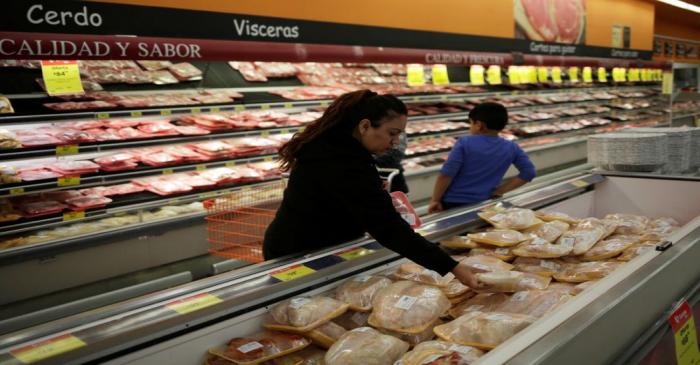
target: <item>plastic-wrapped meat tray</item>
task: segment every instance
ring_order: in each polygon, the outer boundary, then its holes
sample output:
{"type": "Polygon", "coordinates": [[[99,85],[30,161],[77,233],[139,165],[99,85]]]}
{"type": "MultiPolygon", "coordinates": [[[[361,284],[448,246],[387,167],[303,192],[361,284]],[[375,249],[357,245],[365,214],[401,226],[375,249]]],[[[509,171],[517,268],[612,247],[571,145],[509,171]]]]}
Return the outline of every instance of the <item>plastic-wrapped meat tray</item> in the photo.
{"type": "Polygon", "coordinates": [[[48,168],[54,171],[67,175],[78,175],[99,172],[100,166],[93,162],[85,160],[79,160],[75,161],[69,160],[65,160],[67,161],[62,161],[49,165],[48,168]]]}
{"type": "Polygon", "coordinates": [[[174,76],[180,80],[188,80],[196,78],[202,76],[202,71],[193,65],[189,63],[184,62],[172,65],[168,68],[170,72],[174,74],[174,76]]]}
{"type": "Polygon", "coordinates": [[[67,200],[83,196],[82,192],[75,190],[61,190],[59,191],[55,191],[43,193],[41,194],[42,198],[49,200],[56,201],[66,204],[67,200]]]}
{"type": "Polygon", "coordinates": [[[64,176],[64,174],[58,172],[45,169],[32,169],[30,170],[23,170],[18,172],[17,174],[21,179],[23,181],[34,181],[48,179],[56,178],[64,176]]]}
{"type": "Polygon", "coordinates": [[[144,191],[145,189],[144,187],[136,184],[130,183],[125,183],[127,184],[122,184],[110,186],[106,187],[106,189],[103,193],[104,196],[127,195],[128,194],[138,193],[144,191]]]}
{"type": "Polygon", "coordinates": [[[112,119],[106,121],[106,126],[112,128],[118,129],[130,127],[134,127],[138,126],[141,122],[137,120],[129,119],[112,119]]]}
{"type": "Polygon", "coordinates": [[[206,135],[211,133],[209,130],[197,127],[198,126],[175,126],[175,129],[179,134],[184,135],[206,135]]]}
{"type": "Polygon", "coordinates": [[[118,153],[106,156],[95,158],[94,161],[102,167],[107,166],[117,165],[121,165],[129,163],[134,163],[139,161],[139,158],[135,155],[130,153],[122,152],[123,153],[118,153]]]}
{"type": "Polygon", "coordinates": [[[157,194],[163,196],[178,194],[188,192],[192,190],[192,187],[182,182],[176,181],[164,181],[154,181],[150,183],[146,190],[157,194]]]}
{"type": "Polygon", "coordinates": [[[171,147],[167,147],[163,149],[163,153],[164,152],[171,155],[180,160],[185,161],[204,161],[209,159],[209,158],[199,153],[188,147],[184,146],[173,146],[171,147]]]}
{"type": "Polygon", "coordinates": [[[67,199],[66,202],[70,205],[70,209],[75,210],[82,210],[98,208],[104,207],[113,200],[100,195],[87,195],[89,196],[84,196],[67,199]]]}
{"type": "Polygon", "coordinates": [[[152,137],[148,134],[142,132],[132,127],[129,127],[125,128],[119,129],[118,134],[124,139],[138,139],[148,138],[152,137]]]}
{"type": "Polygon", "coordinates": [[[154,152],[141,157],[141,162],[147,165],[156,167],[160,166],[164,166],[176,164],[182,161],[182,159],[165,152],[154,152]]]}
{"type": "Polygon", "coordinates": [[[174,135],[178,134],[174,126],[167,122],[159,121],[157,122],[145,122],[138,126],[138,130],[151,135],[155,134],[160,135],[174,135]]]}
{"type": "Polygon", "coordinates": [[[56,214],[61,212],[67,208],[66,205],[59,202],[48,200],[50,201],[37,201],[24,203],[19,206],[19,209],[22,211],[25,218],[31,218],[41,216],[56,214]]]}
{"type": "Polygon", "coordinates": [[[25,135],[17,135],[17,138],[22,145],[24,147],[28,148],[32,147],[53,146],[58,145],[63,143],[61,140],[49,135],[43,134],[27,134],[25,135]]]}

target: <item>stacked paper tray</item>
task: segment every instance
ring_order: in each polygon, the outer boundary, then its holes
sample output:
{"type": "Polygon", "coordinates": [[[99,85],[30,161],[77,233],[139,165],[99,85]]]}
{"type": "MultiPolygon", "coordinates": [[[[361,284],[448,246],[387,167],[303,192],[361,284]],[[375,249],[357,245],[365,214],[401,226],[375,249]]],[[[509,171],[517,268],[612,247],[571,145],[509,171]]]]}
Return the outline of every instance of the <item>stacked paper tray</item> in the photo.
{"type": "Polygon", "coordinates": [[[690,170],[691,162],[691,144],[692,136],[690,128],[631,128],[625,132],[636,133],[663,133],[668,137],[667,154],[667,161],[664,170],[667,173],[677,174],[684,173],[690,170]]]}
{"type": "Polygon", "coordinates": [[[590,163],[597,167],[609,170],[645,172],[652,172],[662,169],[666,162],[667,152],[667,135],[659,133],[610,133],[601,135],[589,136],[588,143],[588,158],[590,163]]]}

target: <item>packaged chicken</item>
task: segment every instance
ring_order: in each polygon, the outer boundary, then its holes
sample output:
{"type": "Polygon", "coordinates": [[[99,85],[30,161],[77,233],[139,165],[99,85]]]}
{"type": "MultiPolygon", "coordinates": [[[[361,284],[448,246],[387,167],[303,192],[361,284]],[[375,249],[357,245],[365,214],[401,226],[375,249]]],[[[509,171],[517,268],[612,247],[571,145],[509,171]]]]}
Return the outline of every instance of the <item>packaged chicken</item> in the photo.
{"type": "Polygon", "coordinates": [[[461,283],[458,279],[454,279],[449,282],[447,286],[442,289],[448,299],[450,299],[463,296],[469,292],[471,288],[461,283]]]}
{"type": "Polygon", "coordinates": [[[480,282],[486,284],[487,288],[484,291],[493,292],[513,292],[526,290],[545,289],[549,284],[551,277],[541,276],[536,274],[519,272],[517,271],[502,271],[500,272],[477,273],[476,275],[480,282]]]}
{"type": "Polygon", "coordinates": [[[411,262],[409,263],[402,264],[394,274],[394,278],[398,280],[407,280],[440,287],[446,287],[450,281],[454,279],[454,275],[450,273],[444,276],[443,276],[436,272],[425,268],[417,264],[411,262]]]}
{"type": "Polygon", "coordinates": [[[495,227],[501,229],[521,230],[526,229],[542,222],[541,220],[537,218],[535,214],[532,210],[519,208],[507,208],[509,209],[483,211],[478,213],[479,217],[487,221],[495,227]]]}
{"type": "Polygon", "coordinates": [[[311,345],[301,350],[263,363],[261,365],[324,365],[324,358],[326,351],[312,345],[311,345]]]}
{"type": "Polygon", "coordinates": [[[564,265],[563,269],[553,275],[556,280],[566,282],[571,282],[578,283],[588,281],[601,279],[609,274],[622,264],[621,262],[599,261],[595,261],[593,262],[585,262],[574,264],[570,264],[564,265]]]}
{"type": "Polygon", "coordinates": [[[373,310],[367,322],[374,327],[379,327],[394,331],[406,333],[420,333],[432,324],[450,308],[450,302],[442,291],[438,288],[409,281],[399,281],[381,290],[375,297],[373,301],[373,310]]]}
{"type": "Polygon", "coordinates": [[[314,344],[326,349],[330,348],[347,330],[343,327],[331,321],[324,324],[312,330],[305,334],[308,338],[312,340],[314,344]]]}
{"type": "Polygon", "coordinates": [[[666,217],[662,217],[650,221],[648,225],[648,229],[653,229],[663,227],[679,227],[680,223],[676,220],[674,218],[666,217]]]}
{"type": "Polygon", "coordinates": [[[477,294],[472,289],[469,290],[463,294],[455,297],[448,298],[452,306],[456,306],[473,297],[477,294]]]}
{"type": "Polygon", "coordinates": [[[349,310],[340,316],[336,318],[332,321],[340,325],[347,330],[350,330],[361,327],[364,327],[368,325],[368,320],[371,313],[369,312],[357,312],[349,310]]]}
{"type": "Polygon", "coordinates": [[[483,245],[483,246],[471,249],[468,254],[468,256],[492,256],[502,261],[509,262],[513,260],[515,256],[512,252],[513,247],[503,247],[483,245]]]}
{"type": "Polygon", "coordinates": [[[539,237],[537,237],[529,241],[524,242],[515,247],[511,248],[512,253],[517,256],[522,257],[545,258],[556,258],[568,255],[573,251],[574,246],[569,244],[553,244],[546,240],[539,237]]]}
{"type": "Polygon", "coordinates": [[[494,348],[534,322],[537,318],[527,315],[496,312],[489,313],[477,312],[468,312],[453,321],[435,328],[435,333],[443,340],[463,345],[489,350],[494,348]]]}
{"type": "Polygon", "coordinates": [[[511,296],[495,310],[501,312],[522,314],[540,318],[560,305],[574,297],[570,294],[559,290],[536,290],[518,291],[511,296]]]}
{"type": "Polygon", "coordinates": [[[211,348],[208,353],[240,365],[253,365],[297,351],[301,350],[310,344],[309,340],[299,335],[270,331],[265,331],[249,336],[232,338],[225,347],[211,348]]]}
{"type": "Polygon", "coordinates": [[[588,281],[577,284],[574,289],[572,293],[574,295],[578,295],[592,286],[599,281],[597,280],[590,280],[592,281],[588,281]]]}
{"type": "Polygon", "coordinates": [[[576,255],[582,255],[595,245],[598,242],[606,236],[606,231],[602,226],[586,227],[578,227],[566,232],[561,236],[557,242],[557,244],[565,247],[573,247],[571,254],[576,255]]]}
{"type": "Polygon", "coordinates": [[[445,323],[439,319],[419,333],[403,333],[380,328],[376,329],[385,334],[390,335],[399,339],[405,342],[409,343],[410,346],[414,346],[422,342],[431,340],[435,338],[434,329],[435,326],[445,323]]]}
{"type": "Polygon", "coordinates": [[[643,244],[633,244],[624,250],[616,259],[623,262],[629,261],[647,252],[651,251],[655,251],[655,245],[643,244]]]}
{"type": "Polygon", "coordinates": [[[533,273],[543,276],[551,276],[555,273],[563,269],[565,264],[563,261],[525,257],[519,257],[513,262],[514,266],[514,269],[518,271],[533,273]]]}
{"type": "Polygon", "coordinates": [[[470,256],[458,261],[460,265],[464,265],[468,267],[474,271],[479,272],[508,271],[513,268],[513,265],[507,263],[495,257],[482,255],[480,256],[470,256]]]}
{"type": "Polygon", "coordinates": [[[372,300],[379,290],[388,286],[393,282],[389,279],[382,276],[361,275],[353,278],[347,281],[338,287],[336,291],[336,299],[349,304],[349,308],[354,311],[370,311],[372,308],[372,300]]]}
{"type": "Polygon", "coordinates": [[[570,224],[557,220],[548,222],[534,226],[522,232],[528,234],[533,234],[549,242],[554,242],[565,232],[570,229],[570,224]]]}
{"type": "Polygon", "coordinates": [[[409,349],[409,344],[392,336],[382,334],[374,329],[367,327],[361,327],[345,333],[328,351],[325,356],[325,363],[329,365],[391,365],[403,355],[409,349]]]}
{"type": "Polygon", "coordinates": [[[471,249],[480,246],[475,242],[471,240],[466,236],[455,236],[450,238],[440,241],[440,245],[444,247],[457,250],[466,249],[471,249]]]}
{"type": "Polygon", "coordinates": [[[479,349],[469,346],[465,346],[443,341],[437,340],[435,341],[429,341],[421,343],[414,347],[413,350],[407,353],[393,365],[468,365],[478,360],[484,353],[479,349]]]}
{"type": "Polygon", "coordinates": [[[562,282],[551,282],[549,286],[548,286],[546,290],[549,291],[556,291],[562,293],[562,294],[575,295],[576,289],[575,289],[578,284],[562,282]]]}
{"type": "Polygon", "coordinates": [[[332,298],[320,296],[314,297],[296,297],[282,302],[274,306],[269,312],[273,320],[263,325],[268,329],[298,332],[307,332],[323,324],[344,313],[348,308],[348,304],[344,303],[332,298]]]}
{"type": "Polygon", "coordinates": [[[494,311],[509,298],[509,295],[502,293],[480,293],[475,296],[457,305],[449,310],[450,317],[457,318],[466,313],[475,311],[484,312],[489,312],[494,311]]]}
{"type": "Polygon", "coordinates": [[[467,235],[469,239],[478,243],[492,245],[502,247],[506,247],[513,246],[528,239],[529,237],[517,231],[509,229],[500,229],[497,230],[475,233],[467,235]]]}
{"type": "Polygon", "coordinates": [[[578,222],[576,226],[577,229],[590,229],[596,227],[601,227],[604,231],[603,239],[613,234],[617,228],[618,224],[617,221],[607,219],[587,218],[578,222]]]}
{"type": "Polygon", "coordinates": [[[647,217],[629,214],[609,214],[605,216],[606,221],[607,220],[615,221],[618,225],[614,233],[626,235],[628,234],[637,235],[643,233],[649,222],[649,220],[647,217]]]}
{"type": "Polygon", "coordinates": [[[539,211],[535,213],[537,217],[545,222],[560,221],[567,223],[571,225],[578,223],[578,219],[572,217],[565,213],[560,212],[548,211],[539,211]]]}
{"type": "Polygon", "coordinates": [[[619,255],[626,249],[637,242],[639,236],[613,235],[604,240],[599,242],[580,257],[584,261],[599,261],[614,257],[619,255]]]}

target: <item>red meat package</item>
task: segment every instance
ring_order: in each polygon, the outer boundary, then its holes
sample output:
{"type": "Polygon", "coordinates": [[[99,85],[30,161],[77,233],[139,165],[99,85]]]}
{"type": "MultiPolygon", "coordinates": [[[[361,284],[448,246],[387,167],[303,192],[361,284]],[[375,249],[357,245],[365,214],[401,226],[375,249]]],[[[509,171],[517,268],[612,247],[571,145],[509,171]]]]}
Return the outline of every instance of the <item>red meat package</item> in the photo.
{"type": "Polygon", "coordinates": [[[236,171],[240,176],[242,182],[246,182],[259,181],[263,180],[263,176],[258,170],[245,166],[236,167],[236,171]]]}
{"type": "Polygon", "coordinates": [[[22,181],[34,181],[48,179],[56,178],[64,176],[64,174],[58,172],[45,169],[34,169],[22,170],[18,171],[17,175],[21,178],[22,181]]]}
{"type": "Polygon", "coordinates": [[[123,140],[123,137],[119,136],[118,130],[111,128],[105,129],[89,129],[85,131],[95,136],[96,141],[110,141],[123,140]]]}
{"type": "Polygon", "coordinates": [[[59,213],[68,207],[66,205],[59,202],[48,200],[50,201],[39,201],[27,202],[20,205],[19,208],[23,213],[24,217],[29,218],[59,213]]]}
{"type": "Polygon", "coordinates": [[[177,175],[178,177],[181,181],[195,189],[199,189],[211,187],[216,185],[216,183],[208,179],[207,179],[196,173],[191,173],[187,174],[177,175]]]}
{"type": "Polygon", "coordinates": [[[280,169],[279,162],[261,162],[263,163],[250,164],[248,166],[259,171],[263,176],[264,178],[268,178],[281,175],[280,169]]]}
{"type": "Polygon", "coordinates": [[[78,191],[83,195],[88,196],[98,195],[96,196],[105,196],[105,192],[106,192],[108,188],[103,186],[97,186],[97,187],[82,189],[78,191]]]}
{"type": "Polygon", "coordinates": [[[138,126],[140,123],[140,121],[132,119],[113,119],[111,120],[106,120],[106,126],[110,128],[121,129],[121,128],[134,127],[138,126]]]}
{"type": "Polygon", "coordinates": [[[414,208],[409,201],[408,197],[403,192],[397,191],[391,193],[392,202],[396,210],[407,223],[413,228],[418,228],[421,226],[422,222],[419,216],[416,212],[414,208]]]}
{"type": "Polygon", "coordinates": [[[182,161],[182,159],[174,156],[171,154],[162,151],[160,152],[155,152],[142,156],[141,161],[143,163],[150,166],[165,166],[175,164],[182,161]]]}
{"type": "Polygon", "coordinates": [[[191,116],[187,116],[180,119],[182,122],[193,124],[199,127],[209,130],[219,130],[230,129],[234,128],[234,126],[229,119],[221,115],[215,114],[202,114],[204,115],[191,116]]]}
{"type": "Polygon", "coordinates": [[[87,196],[83,196],[67,199],[66,202],[70,205],[70,209],[75,210],[82,210],[98,208],[105,206],[113,200],[99,195],[89,195],[87,196]]]}
{"type": "Polygon", "coordinates": [[[168,68],[171,73],[179,80],[186,80],[201,79],[202,71],[193,65],[189,63],[184,62],[172,65],[168,68]]]}
{"type": "Polygon", "coordinates": [[[196,143],[189,145],[197,151],[210,156],[221,156],[234,155],[233,147],[229,144],[222,141],[208,141],[206,142],[196,143]]]}
{"type": "Polygon", "coordinates": [[[53,146],[58,145],[64,143],[61,140],[50,135],[44,134],[21,134],[17,133],[17,138],[24,148],[47,146],[53,146]]]}
{"type": "Polygon", "coordinates": [[[118,131],[119,135],[124,139],[138,139],[149,138],[152,136],[148,134],[143,132],[142,132],[137,129],[130,127],[126,127],[128,128],[123,128],[118,131]]]}
{"type": "Polygon", "coordinates": [[[113,172],[122,171],[133,170],[137,168],[138,164],[134,162],[126,162],[128,163],[109,165],[101,166],[101,170],[105,172],[113,172]]]}
{"type": "Polygon", "coordinates": [[[42,198],[49,200],[57,201],[62,203],[66,203],[68,199],[70,199],[83,196],[83,194],[76,190],[63,190],[59,191],[46,192],[41,194],[42,198]]]}
{"type": "Polygon", "coordinates": [[[68,124],[69,127],[74,129],[85,130],[94,129],[103,127],[106,123],[104,121],[98,120],[90,120],[86,121],[79,121],[71,123],[68,124]]]}
{"type": "Polygon", "coordinates": [[[138,130],[148,134],[167,135],[174,135],[178,134],[174,126],[167,121],[158,121],[154,122],[145,122],[138,126],[138,130]]]}
{"type": "Polygon", "coordinates": [[[164,181],[155,181],[150,183],[146,190],[150,191],[159,195],[165,196],[170,195],[183,193],[191,191],[192,187],[182,182],[176,181],[164,181]]]}
{"type": "Polygon", "coordinates": [[[130,153],[122,152],[106,156],[95,158],[94,161],[101,166],[119,165],[138,162],[138,157],[130,153]]]}
{"type": "Polygon", "coordinates": [[[132,183],[125,183],[127,184],[122,184],[111,186],[106,187],[106,191],[105,189],[102,195],[107,196],[124,195],[136,193],[144,191],[145,189],[143,186],[132,183]]]}
{"type": "Polygon", "coordinates": [[[229,89],[208,89],[201,92],[201,93],[205,95],[222,95],[226,96],[230,98],[239,98],[239,99],[244,97],[242,93],[229,89]]]}
{"type": "Polygon", "coordinates": [[[201,154],[186,146],[173,146],[169,147],[164,147],[163,152],[171,155],[180,160],[185,161],[204,161],[209,159],[209,158],[201,154]]]}
{"type": "Polygon", "coordinates": [[[235,170],[231,168],[223,167],[222,168],[210,169],[206,171],[199,173],[199,177],[200,176],[206,179],[214,182],[220,185],[238,182],[241,178],[240,174],[235,170]]]}
{"type": "Polygon", "coordinates": [[[75,161],[71,160],[65,160],[49,165],[48,168],[54,171],[67,175],[78,175],[92,173],[99,171],[100,167],[99,165],[87,160],[79,160],[75,161]]]}
{"type": "Polygon", "coordinates": [[[209,130],[205,129],[195,126],[175,126],[175,129],[179,134],[184,135],[204,135],[212,133],[209,130]]]}

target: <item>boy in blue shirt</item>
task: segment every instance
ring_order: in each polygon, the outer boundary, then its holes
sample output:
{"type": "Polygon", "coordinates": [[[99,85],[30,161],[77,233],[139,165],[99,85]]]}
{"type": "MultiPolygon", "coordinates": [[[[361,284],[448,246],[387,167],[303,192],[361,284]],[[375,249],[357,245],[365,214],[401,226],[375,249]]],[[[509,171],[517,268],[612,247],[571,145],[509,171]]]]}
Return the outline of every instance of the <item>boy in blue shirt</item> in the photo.
{"type": "Polygon", "coordinates": [[[456,143],[443,167],[435,185],[429,208],[429,213],[436,212],[458,206],[474,204],[494,197],[498,197],[531,181],[536,175],[535,167],[522,149],[515,143],[499,137],[499,132],[504,129],[508,121],[507,109],[499,103],[481,103],[469,112],[471,135],[460,138],[456,143]],[[512,163],[519,171],[519,175],[508,182],[501,185],[501,181],[512,163]]]}

